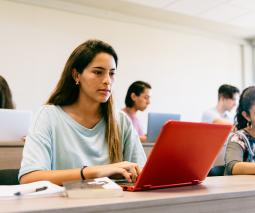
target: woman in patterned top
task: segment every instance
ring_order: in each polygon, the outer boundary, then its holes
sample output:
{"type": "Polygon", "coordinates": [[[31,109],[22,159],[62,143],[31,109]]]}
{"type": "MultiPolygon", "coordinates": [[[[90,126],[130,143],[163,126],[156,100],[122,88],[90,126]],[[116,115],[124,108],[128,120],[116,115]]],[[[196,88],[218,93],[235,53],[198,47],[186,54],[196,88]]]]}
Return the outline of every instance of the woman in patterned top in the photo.
{"type": "Polygon", "coordinates": [[[240,97],[239,104],[235,118],[236,122],[235,127],[235,131],[229,136],[225,156],[225,175],[250,175],[255,174],[255,162],[254,164],[255,158],[255,86],[252,86],[245,89],[242,93],[240,97]]]}

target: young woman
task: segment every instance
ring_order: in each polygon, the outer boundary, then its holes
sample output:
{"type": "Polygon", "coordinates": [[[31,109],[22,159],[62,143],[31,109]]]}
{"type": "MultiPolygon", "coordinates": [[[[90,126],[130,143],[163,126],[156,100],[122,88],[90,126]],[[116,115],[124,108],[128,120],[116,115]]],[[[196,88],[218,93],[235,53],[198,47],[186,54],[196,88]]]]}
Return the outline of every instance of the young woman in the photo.
{"type": "Polygon", "coordinates": [[[11,91],[7,82],[1,75],[0,78],[0,108],[9,109],[14,109],[15,107],[15,106],[12,100],[12,96],[11,91]]]}
{"type": "Polygon", "coordinates": [[[108,176],[124,176],[129,182],[135,181],[140,171],[139,167],[144,165],[146,158],[143,148],[139,142],[139,138],[125,114],[120,112],[116,118],[113,111],[112,88],[114,81],[118,60],[117,55],[113,48],[105,42],[97,40],[89,40],[76,48],[70,56],[65,66],[61,77],[57,85],[55,90],[47,102],[48,105],[43,106],[38,113],[27,137],[23,153],[23,158],[19,175],[19,179],[21,183],[27,183],[42,180],[47,180],[60,185],[65,181],[94,178],[108,176]]]}
{"type": "Polygon", "coordinates": [[[122,109],[129,117],[131,120],[136,130],[139,135],[141,142],[146,142],[147,138],[143,131],[140,123],[136,115],[137,111],[144,111],[150,103],[150,91],[151,87],[148,83],[141,81],[137,81],[132,83],[129,87],[126,95],[125,102],[126,107],[122,109]]]}
{"type": "Polygon", "coordinates": [[[255,174],[255,162],[254,164],[255,156],[255,86],[252,86],[245,89],[240,96],[239,105],[237,109],[235,131],[229,136],[225,156],[226,165],[225,170],[225,174],[230,175],[242,175],[255,174]]]}

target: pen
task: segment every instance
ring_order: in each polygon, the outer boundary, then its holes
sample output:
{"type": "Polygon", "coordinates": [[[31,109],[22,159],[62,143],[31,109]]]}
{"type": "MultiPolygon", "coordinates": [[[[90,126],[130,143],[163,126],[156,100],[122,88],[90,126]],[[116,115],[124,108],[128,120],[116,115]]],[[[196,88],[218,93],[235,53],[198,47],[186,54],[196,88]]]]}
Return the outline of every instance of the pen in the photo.
{"type": "Polygon", "coordinates": [[[43,187],[31,189],[23,190],[19,191],[14,193],[14,196],[20,196],[30,193],[42,191],[47,189],[48,187],[47,186],[43,186],[43,187]]]}

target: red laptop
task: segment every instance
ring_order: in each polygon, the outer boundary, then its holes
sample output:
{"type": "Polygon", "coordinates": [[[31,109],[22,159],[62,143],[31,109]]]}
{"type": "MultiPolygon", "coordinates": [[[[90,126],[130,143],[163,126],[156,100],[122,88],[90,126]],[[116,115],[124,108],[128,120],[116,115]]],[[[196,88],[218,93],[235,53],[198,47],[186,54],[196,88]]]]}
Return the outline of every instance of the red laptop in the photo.
{"type": "Polygon", "coordinates": [[[231,125],[225,125],[201,123],[174,121],[169,121],[164,124],[153,148],[142,171],[137,180],[132,186],[128,184],[126,185],[121,184],[124,190],[133,191],[137,191],[185,185],[195,184],[199,184],[205,179],[228,135],[232,127],[231,125]]]}

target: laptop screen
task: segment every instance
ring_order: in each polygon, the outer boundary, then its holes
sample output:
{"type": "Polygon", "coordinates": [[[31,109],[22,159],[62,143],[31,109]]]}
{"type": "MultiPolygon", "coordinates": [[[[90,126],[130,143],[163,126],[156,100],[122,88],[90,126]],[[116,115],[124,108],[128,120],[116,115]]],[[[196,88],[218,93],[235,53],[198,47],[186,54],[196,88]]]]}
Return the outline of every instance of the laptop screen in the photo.
{"type": "Polygon", "coordinates": [[[0,109],[0,141],[2,142],[15,141],[19,141],[24,137],[27,135],[29,127],[31,123],[32,113],[31,111],[26,111],[11,109],[0,109]]]}
{"type": "Polygon", "coordinates": [[[149,112],[148,114],[148,118],[147,135],[147,142],[155,142],[155,141],[158,136],[160,132],[160,130],[166,121],[171,120],[180,120],[181,116],[180,114],[167,113],[163,113],[149,112]]]}

